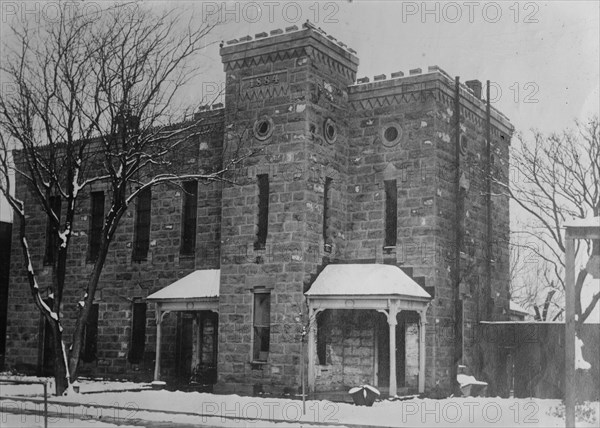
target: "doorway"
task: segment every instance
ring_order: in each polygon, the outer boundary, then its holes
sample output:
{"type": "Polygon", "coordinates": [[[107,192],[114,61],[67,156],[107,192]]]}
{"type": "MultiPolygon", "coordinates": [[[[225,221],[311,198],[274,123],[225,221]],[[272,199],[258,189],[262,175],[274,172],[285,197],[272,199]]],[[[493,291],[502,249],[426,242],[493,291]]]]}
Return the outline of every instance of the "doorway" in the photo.
{"type": "Polygon", "coordinates": [[[185,383],[189,382],[192,372],[193,344],[193,313],[187,312],[178,312],[177,321],[177,336],[176,345],[175,368],[175,374],[179,382],[185,383]]]}
{"type": "Polygon", "coordinates": [[[208,385],[216,383],[217,375],[218,318],[218,313],[207,310],[206,311],[184,312],[179,312],[177,322],[176,361],[176,376],[179,383],[194,383],[208,385]]]}

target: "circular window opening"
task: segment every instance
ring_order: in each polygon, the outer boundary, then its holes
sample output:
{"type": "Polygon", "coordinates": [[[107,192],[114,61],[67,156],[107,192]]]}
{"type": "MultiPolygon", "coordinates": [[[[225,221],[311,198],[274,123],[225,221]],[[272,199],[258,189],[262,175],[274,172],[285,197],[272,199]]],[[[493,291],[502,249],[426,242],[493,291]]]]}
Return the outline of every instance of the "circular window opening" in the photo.
{"type": "Polygon", "coordinates": [[[335,122],[331,119],[329,118],[325,120],[324,125],[324,134],[326,141],[330,143],[334,143],[337,137],[337,130],[335,122]]]}
{"type": "Polygon", "coordinates": [[[396,123],[388,124],[383,128],[382,127],[381,135],[383,142],[384,146],[389,147],[393,147],[397,145],[400,141],[402,137],[402,130],[400,126],[396,123]]]}
{"type": "Polygon", "coordinates": [[[254,123],[253,129],[255,138],[259,140],[265,140],[270,137],[273,131],[273,122],[270,118],[266,117],[258,120],[254,123]]]}
{"type": "Polygon", "coordinates": [[[384,138],[389,142],[396,140],[399,134],[399,133],[396,127],[389,127],[385,130],[384,134],[384,138]]]}
{"type": "Polygon", "coordinates": [[[460,140],[460,152],[462,155],[466,155],[468,147],[468,141],[467,137],[463,135],[460,140]]]}

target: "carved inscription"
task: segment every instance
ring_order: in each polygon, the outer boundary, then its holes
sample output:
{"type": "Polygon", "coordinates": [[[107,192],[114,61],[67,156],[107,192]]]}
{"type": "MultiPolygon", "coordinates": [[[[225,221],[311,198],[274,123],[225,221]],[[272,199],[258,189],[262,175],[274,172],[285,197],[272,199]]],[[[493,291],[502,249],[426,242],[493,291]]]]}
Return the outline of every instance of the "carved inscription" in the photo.
{"type": "Polygon", "coordinates": [[[253,100],[289,96],[289,87],[287,70],[275,73],[265,74],[253,76],[242,79],[241,92],[241,99],[246,100],[253,100]]]}

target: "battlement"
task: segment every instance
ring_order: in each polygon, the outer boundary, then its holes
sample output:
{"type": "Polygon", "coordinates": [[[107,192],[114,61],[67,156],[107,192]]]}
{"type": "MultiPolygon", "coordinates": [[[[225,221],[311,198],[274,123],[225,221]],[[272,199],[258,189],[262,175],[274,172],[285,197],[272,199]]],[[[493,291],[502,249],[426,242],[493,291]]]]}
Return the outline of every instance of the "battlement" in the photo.
{"type": "MultiPolygon", "coordinates": [[[[393,72],[388,80],[385,74],[375,75],[372,82],[368,76],[357,79],[355,84],[348,86],[350,98],[352,102],[364,104],[366,100],[384,96],[399,96],[414,92],[426,90],[441,89],[446,96],[454,96],[455,80],[450,74],[438,66],[434,65],[428,67],[424,74],[421,68],[410,69],[407,76],[403,71],[393,72]]],[[[478,81],[472,80],[468,82],[460,82],[460,95],[467,108],[476,114],[482,117],[486,109],[486,102],[481,98],[480,89],[476,86],[482,84],[478,81]]],[[[491,117],[497,127],[502,128],[504,133],[512,134],[514,128],[507,117],[495,107],[491,105],[491,117]]]]}
{"type": "Polygon", "coordinates": [[[353,55],[358,54],[355,50],[348,46],[331,35],[328,35],[321,27],[317,27],[308,20],[302,25],[302,29],[295,25],[287,27],[284,29],[275,29],[270,31],[269,33],[263,32],[255,34],[254,39],[249,35],[236,39],[229,40],[225,44],[226,46],[237,45],[248,43],[254,40],[256,41],[269,38],[271,40],[276,37],[286,34],[299,32],[308,29],[312,30],[322,35],[335,44],[353,55]]]}
{"type": "Polygon", "coordinates": [[[359,61],[354,50],[308,21],[300,28],[294,25],[286,28],[285,30],[277,29],[267,32],[258,33],[253,37],[249,35],[236,39],[230,40],[221,45],[220,51],[225,72],[232,71],[242,67],[259,65],[269,62],[283,61],[288,59],[306,56],[313,58],[325,58],[336,63],[336,69],[344,68],[343,73],[353,81],[358,67],[359,61]]]}

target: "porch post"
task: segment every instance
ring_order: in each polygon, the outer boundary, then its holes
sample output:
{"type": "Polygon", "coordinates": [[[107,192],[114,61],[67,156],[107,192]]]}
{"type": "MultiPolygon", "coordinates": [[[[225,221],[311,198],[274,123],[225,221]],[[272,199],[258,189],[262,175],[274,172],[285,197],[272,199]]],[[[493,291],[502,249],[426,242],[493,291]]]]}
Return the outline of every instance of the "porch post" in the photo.
{"type": "Polygon", "coordinates": [[[156,339],[156,350],[155,363],[154,380],[156,381],[160,380],[160,356],[162,333],[162,314],[161,307],[160,303],[156,303],[156,324],[157,328],[156,339]]]}
{"type": "Polygon", "coordinates": [[[418,392],[423,394],[425,387],[425,369],[426,331],[426,309],[419,312],[420,315],[419,320],[419,365],[418,388],[418,392]]]}
{"type": "Polygon", "coordinates": [[[396,337],[397,315],[397,305],[396,301],[394,301],[389,303],[388,321],[389,327],[389,338],[390,348],[389,352],[390,356],[390,363],[389,396],[393,397],[397,395],[397,385],[396,362],[396,337]]]}
{"type": "Polygon", "coordinates": [[[314,393],[315,391],[315,361],[314,363],[315,344],[316,314],[314,309],[312,307],[309,299],[308,324],[308,348],[307,352],[308,356],[308,382],[309,392],[314,393]]]}

